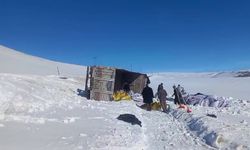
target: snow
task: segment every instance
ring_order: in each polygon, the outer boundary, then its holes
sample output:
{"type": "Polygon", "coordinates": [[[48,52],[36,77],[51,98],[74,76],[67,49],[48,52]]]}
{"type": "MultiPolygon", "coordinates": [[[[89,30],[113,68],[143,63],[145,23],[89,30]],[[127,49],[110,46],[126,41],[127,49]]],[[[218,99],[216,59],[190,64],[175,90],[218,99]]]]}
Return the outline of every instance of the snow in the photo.
{"type": "MultiPolygon", "coordinates": [[[[0,148],[5,150],[14,149],[77,149],[204,149],[225,148],[234,149],[240,147],[247,149],[249,148],[250,126],[249,128],[250,116],[250,103],[249,99],[243,100],[235,100],[231,106],[224,109],[198,106],[192,107],[193,113],[188,113],[179,109],[172,102],[168,102],[172,108],[169,114],[167,114],[157,111],[148,112],[137,107],[133,101],[110,102],[88,100],[78,92],[84,88],[84,77],[70,77],[66,79],[62,79],[58,76],[21,75],[11,74],[0,74],[0,140],[0,148]],[[142,127],[124,122],[116,119],[120,114],[127,114],[125,113],[134,114],[142,123],[142,127]],[[207,117],[206,113],[215,114],[217,118],[207,117]]],[[[154,75],[150,81],[154,84],[154,75]]],[[[161,79],[167,78],[167,75],[161,79]]],[[[233,93],[229,96],[234,96],[233,93]]]]}
{"type": "Polygon", "coordinates": [[[25,54],[9,48],[0,45],[0,73],[5,73],[26,74],[47,75],[56,75],[58,74],[57,67],[59,70],[60,75],[65,76],[63,75],[70,76],[68,75],[74,76],[81,75],[85,73],[86,71],[86,67],[82,66],[63,63],[52,61],[37,57],[25,54]]]}
{"type": "Polygon", "coordinates": [[[211,95],[230,97],[232,97],[237,99],[250,100],[249,89],[250,77],[243,78],[235,77],[231,76],[231,77],[226,76],[224,77],[214,78],[214,73],[154,73],[150,79],[156,82],[152,82],[152,85],[153,89],[157,89],[157,86],[162,82],[165,86],[167,90],[167,92],[172,93],[173,91],[172,85],[177,85],[179,84],[185,88],[185,90],[191,94],[201,93],[211,95]]]}
{"type": "Polygon", "coordinates": [[[72,71],[64,74],[64,78],[57,76],[57,72],[54,72],[51,63],[57,63],[30,56],[13,51],[7,48],[0,47],[1,56],[0,91],[0,149],[9,150],[31,150],[35,149],[66,150],[94,150],[98,149],[103,150],[121,150],[125,149],[136,150],[140,149],[147,150],[180,149],[200,150],[205,149],[250,149],[250,97],[249,93],[250,85],[250,78],[236,78],[230,75],[215,77],[216,73],[157,73],[151,74],[150,78],[151,82],[150,86],[156,91],[158,84],[162,82],[170,97],[173,93],[172,88],[173,84],[181,84],[187,92],[194,94],[199,92],[205,94],[229,97],[232,101],[230,107],[222,108],[195,106],[191,106],[192,113],[188,113],[182,109],[178,109],[176,105],[171,101],[166,102],[172,107],[168,114],[158,111],[147,111],[135,106],[141,98],[139,94],[135,95],[136,101],[123,101],[115,102],[87,100],[84,96],[85,70],[85,66],[70,67],[62,65],[61,69],[68,68],[72,71]],[[116,119],[120,114],[134,114],[141,122],[142,127],[136,124],[135,125],[116,119]],[[17,57],[12,61],[16,64],[2,64],[2,59],[7,61],[7,57],[12,58],[17,57]],[[41,68],[41,72],[36,72],[37,62],[43,62],[45,67],[41,68]],[[17,61],[24,57],[27,64],[17,61]],[[206,115],[211,114],[216,115],[217,119],[206,115]],[[17,69],[29,65],[26,69],[17,69]],[[2,54],[10,54],[3,56],[2,54]]]}

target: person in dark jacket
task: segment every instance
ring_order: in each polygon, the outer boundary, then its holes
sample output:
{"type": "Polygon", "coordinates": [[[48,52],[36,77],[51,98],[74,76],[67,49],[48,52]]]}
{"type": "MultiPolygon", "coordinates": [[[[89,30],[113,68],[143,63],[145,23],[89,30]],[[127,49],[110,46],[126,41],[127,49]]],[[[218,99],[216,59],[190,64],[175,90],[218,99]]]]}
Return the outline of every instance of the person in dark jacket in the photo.
{"type": "Polygon", "coordinates": [[[173,86],[174,92],[173,96],[174,95],[175,96],[174,101],[174,103],[179,105],[179,108],[182,108],[187,109],[188,114],[189,112],[193,112],[192,111],[186,104],[183,98],[181,93],[175,85],[173,86]]]}
{"type": "Polygon", "coordinates": [[[178,84],[177,88],[180,92],[182,95],[182,96],[188,93],[185,92],[185,91],[184,87],[180,86],[180,84],[178,84]]]}
{"type": "Polygon", "coordinates": [[[175,98],[174,99],[174,103],[180,105],[184,105],[182,104],[186,105],[185,104],[184,102],[181,94],[177,87],[175,85],[173,86],[174,92],[174,94],[173,94],[175,98]]]}
{"type": "Polygon", "coordinates": [[[152,88],[151,88],[147,85],[150,83],[147,83],[145,88],[143,89],[142,94],[143,98],[143,102],[146,103],[147,107],[147,110],[150,111],[151,109],[151,103],[153,102],[153,98],[154,96],[152,88]]]}
{"type": "Polygon", "coordinates": [[[160,83],[158,86],[157,91],[158,93],[160,89],[163,88],[163,83],[160,83]]]}

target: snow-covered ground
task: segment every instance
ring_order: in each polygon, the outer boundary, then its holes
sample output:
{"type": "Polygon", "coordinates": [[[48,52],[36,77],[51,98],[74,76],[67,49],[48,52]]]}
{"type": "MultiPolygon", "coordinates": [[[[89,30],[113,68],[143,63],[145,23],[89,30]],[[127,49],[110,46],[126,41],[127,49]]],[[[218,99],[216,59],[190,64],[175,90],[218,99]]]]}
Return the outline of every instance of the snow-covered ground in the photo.
{"type": "MultiPolygon", "coordinates": [[[[235,99],[232,106],[227,108],[213,108],[197,106],[192,107],[193,113],[186,113],[185,111],[177,109],[172,102],[168,102],[173,108],[169,114],[156,111],[148,112],[137,107],[133,101],[111,102],[97,101],[87,100],[84,96],[84,77],[62,78],[55,76],[22,75],[6,74],[0,74],[0,149],[10,150],[15,149],[27,150],[28,149],[118,149],[200,149],[229,148],[234,149],[238,148],[249,149],[250,129],[249,125],[250,119],[250,103],[249,99],[239,100],[235,99]],[[142,123],[142,127],[124,122],[116,119],[120,114],[127,113],[135,115],[142,123]],[[215,114],[217,118],[207,117],[206,113],[215,114]]],[[[152,83],[157,82],[152,75],[151,80],[152,83]]],[[[224,96],[235,96],[233,92],[224,96]]],[[[168,77],[166,76],[161,78],[161,81],[168,77]]],[[[250,81],[246,77],[245,82],[250,81]]],[[[228,78],[228,82],[232,79],[228,78]]]]}
{"type": "Polygon", "coordinates": [[[1,52],[0,59],[1,63],[0,84],[0,149],[7,150],[32,150],[36,149],[47,150],[73,150],[84,149],[121,150],[125,149],[137,150],[142,149],[150,150],[173,149],[197,150],[204,149],[250,149],[250,96],[249,92],[250,86],[250,78],[236,78],[231,75],[218,75],[218,73],[158,73],[152,74],[150,78],[152,87],[155,91],[159,83],[163,82],[170,96],[172,93],[172,84],[179,84],[183,85],[188,93],[194,94],[198,92],[208,94],[228,97],[232,97],[232,102],[230,107],[224,108],[217,108],[197,106],[191,106],[192,114],[177,108],[172,101],[167,102],[172,106],[168,115],[159,111],[146,111],[137,107],[134,101],[129,101],[111,102],[88,100],[84,97],[85,70],[81,71],[87,67],[64,65],[60,67],[62,70],[67,69],[72,70],[62,76],[57,76],[54,67],[50,68],[55,62],[44,60],[41,61],[46,63],[38,73],[35,69],[40,58],[19,54],[9,49],[0,47],[1,52]],[[120,114],[134,114],[141,122],[142,127],[136,124],[135,125],[116,119],[120,114]],[[2,64],[3,60],[8,61],[8,58],[12,58],[15,63],[10,65],[9,63],[2,64]],[[16,61],[25,57],[27,64],[16,61]],[[212,114],[217,116],[217,118],[207,116],[207,114],[212,114]],[[17,68],[24,67],[28,65],[27,70],[17,68]],[[9,71],[3,70],[9,67],[9,71]]]}
{"type": "Polygon", "coordinates": [[[195,94],[199,92],[201,93],[221,96],[232,97],[236,99],[250,100],[250,91],[249,89],[250,77],[234,77],[234,73],[230,74],[228,73],[225,75],[221,76],[217,76],[218,73],[154,73],[150,79],[153,81],[151,86],[156,90],[159,83],[163,82],[167,90],[167,92],[172,93],[173,91],[172,85],[176,85],[177,86],[179,84],[185,88],[189,93],[195,94]]]}

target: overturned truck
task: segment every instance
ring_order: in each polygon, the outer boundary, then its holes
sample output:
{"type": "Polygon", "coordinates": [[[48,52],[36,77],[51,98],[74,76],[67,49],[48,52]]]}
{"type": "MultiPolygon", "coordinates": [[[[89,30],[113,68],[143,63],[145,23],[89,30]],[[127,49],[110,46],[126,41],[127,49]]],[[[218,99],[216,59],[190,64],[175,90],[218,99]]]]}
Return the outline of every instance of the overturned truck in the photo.
{"type": "Polygon", "coordinates": [[[85,91],[88,91],[88,97],[89,99],[100,100],[111,101],[112,99],[113,101],[112,96],[115,92],[120,90],[123,89],[124,84],[127,83],[130,85],[130,89],[135,93],[141,93],[147,82],[149,80],[146,74],[128,71],[128,70],[114,68],[112,67],[90,66],[86,68],[88,69],[87,70],[85,87],[85,91]]]}

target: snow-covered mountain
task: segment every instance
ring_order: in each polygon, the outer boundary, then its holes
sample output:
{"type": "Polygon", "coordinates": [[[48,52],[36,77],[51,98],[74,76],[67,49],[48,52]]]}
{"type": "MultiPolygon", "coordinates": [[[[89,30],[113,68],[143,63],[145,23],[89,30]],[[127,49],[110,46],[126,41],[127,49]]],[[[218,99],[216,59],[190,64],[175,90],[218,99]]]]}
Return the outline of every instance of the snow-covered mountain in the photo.
{"type": "Polygon", "coordinates": [[[0,73],[4,73],[25,74],[46,75],[58,75],[58,71],[57,68],[59,69],[60,75],[66,75],[77,76],[85,74],[86,70],[86,67],[82,66],[63,63],[52,61],[45,59],[25,54],[9,48],[0,45],[0,73]]]}
{"type": "Polygon", "coordinates": [[[250,77],[250,70],[244,70],[246,71],[241,71],[237,72],[236,78],[237,77],[250,77]]]}
{"type": "Polygon", "coordinates": [[[212,77],[214,78],[229,77],[250,77],[250,70],[243,70],[239,71],[235,71],[227,72],[222,72],[214,73],[212,77]]]}

